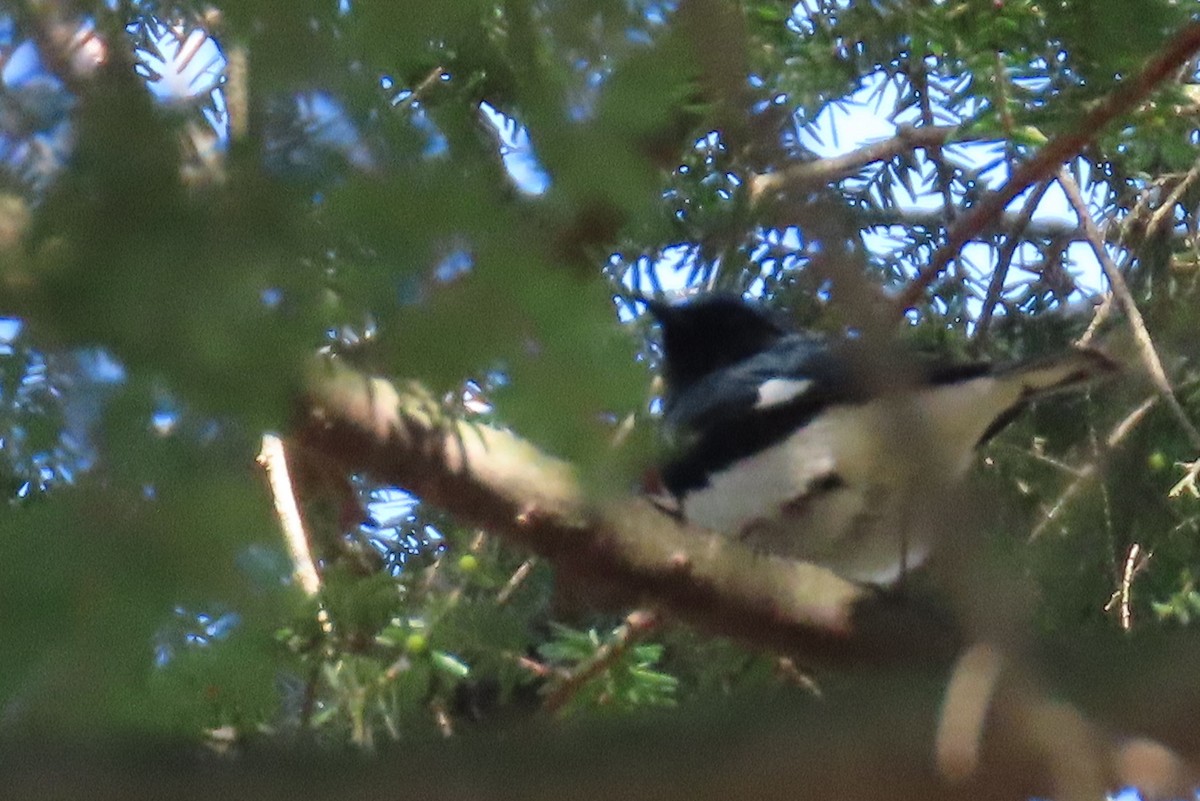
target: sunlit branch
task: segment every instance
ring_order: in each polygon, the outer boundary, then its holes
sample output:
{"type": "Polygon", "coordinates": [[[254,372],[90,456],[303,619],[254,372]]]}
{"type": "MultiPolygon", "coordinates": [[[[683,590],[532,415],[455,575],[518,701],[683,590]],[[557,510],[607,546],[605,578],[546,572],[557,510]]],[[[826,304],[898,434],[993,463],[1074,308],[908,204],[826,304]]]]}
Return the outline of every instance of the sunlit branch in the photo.
{"type": "Polygon", "coordinates": [[[293,566],[293,575],[297,585],[309,596],[314,596],[320,591],[320,578],[313,558],[288,467],[286,450],[282,438],[272,434],[263,435],[261,450],[257,458],[266,473],[276,513],[293,566]]]}
{"type": "Polygon", "coordinates": [[[402,392],[384,379],[366,377],[338,365],[323,365],[311,380],[295,435],[300,444],[313,448],[344,468],[404,487],[468,525],[476,525],[546,558],[558,569],[560,580],[583,582],[617,604],[647,604],[715,632],[804,657],[805,662],[883,663],[896,660],[949,660],[955,651],[958,636],[942,617],[915,608],[901,599],[851,583],[816,565],[756,555],[738,544],[678,523],[639,497],[590,505],[570,466],[544,454],[509,431],[443,417],[432,400],[414,386],[402,392]]]}
{"type": "Polygon", "coordinates": [[[496,597],[496,603],[499,605],[504,605],[508,603],[516,591],[524,582],[531,573],[536,562],[532,557],[523,561],[513,573],[498,593],[496,597]]]}
{"type": "Polygon", "coordinates": [[[955,126],[925,126],[899,125],[894,137],[859,148],[844,155],[797,163],[776,171],[753,176],[749,182],[751,197],[757,202],[782,193],[800,193],[821,187],[831,182],[842,180],[856,175],[865,167],[873,163],[885,161],[918,149],[940,148],[951,140],[959,129],[955,126]]]}

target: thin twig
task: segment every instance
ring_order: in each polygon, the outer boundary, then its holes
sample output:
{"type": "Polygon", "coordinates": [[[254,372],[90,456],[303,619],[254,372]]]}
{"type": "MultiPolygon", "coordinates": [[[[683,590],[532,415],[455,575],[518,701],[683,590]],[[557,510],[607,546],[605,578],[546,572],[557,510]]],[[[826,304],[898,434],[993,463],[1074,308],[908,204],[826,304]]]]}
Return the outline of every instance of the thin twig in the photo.
{"type": "Polygon", "coordinates": [[[244,140],[250,131],[249,66],[249,56],[245,45],[232,42],[227,49],[224,90],[226,99],[226,110],[231,140],[237,142],[244,140]]]}
{"type": "Polygon", "coordinates": [[[1200,489],[1197,485],[1197,479],[1200,478],[1200,458],[1190,463],[1179,463],[1179,466],[1186,468],[1184,476],[1172,488],[1168,493],[1168,497],[1178,497],[1185,492],[1194,498],[1200,498],[1200,489]]]}
{"type": "Polygon", "coordinates": [[[521,585],[531,572],[537,561],[532,557],[525,560],[514,572],[504,586],[497,595],[496,600],[497,605],[502,606],[506,604],[511,598],[516,589],[521,585]]]}
{"type": "Polygon", "coordinates": [[[790,684],[804,689],[817,698],[824,697],[821,688],[812,675],[800,669],[793,658],[788,656],[779,656],[775,663],[775,674],[777,678],[790,684]]]}
{"type": "MultiPolygon", "coordinates": [[[[867,145],[840,156],[796,163],[777,171],[751,176],[749,193],[752,201],[757,202],[770,195],[786,192],[793,193],[807,190],[855,175],[864,167],[874,162],[885,161],[919,148],[929,149],[942,146],[958,132],[957,126],[927,126],[899,125],[894,137],[867,145]]],[[[968,138],[957,141],[973,141],[968,138]]]]}
{"type": "MultiPolygon", "coordinates": [[[[953,172],[944,158],[943,143],[930,143],[926,148],[928,159],[933,163],[944,203],[943,213],[947,227],[953,224],[956,213],[952,190],[953,172]]],[[[917,93],[923,128],[935,126],[929,93],[929,76],[924,64],[919,57],[915,59],[910,56],[909,63],[909,79],[917,93]]]]}
{"type": "Polygon", "coordinates": [[[411,92],[395,105],[395,110],[402,111],[413,105],[436,83],[446,75],[445,68],[439,64],[431,70],[411,92]]]}
{"type": "Polygon", "coordinates": [[[1113,293],[1109,292],[1105,296],[1103,301],[1097,308],[1092,319],[1084,333],[1077,342],[1078,347],[1089,347],[1111,315],[1115,305],[1113,293]]]}
{"type": "Polygon", "coordinates": [[[542,679],[548,679],[555,678],[560,680],[566,678],[568,674],[565,670],[534,659],[526,655],[506,652],[505,656],[510,658],[521,668],[537,678],[542,679]]]}
{"type": "Polygon", "coordinates": [[[1010,265],[1017,249],[1023,240],[1022,234],[1028,224],[1050,185],[1051,181],[1043,181],[1030,193],[1015,222],[1015,227],[1008,232],[1006,239],[998,254],[996,266],[992,274],[979,318],[975,328],[973,346],[977,351],[984,345],[996,306],[999,302],[1010,265]]]}
{"type": "MultiPolygon", "coordinates": [[[[265,470],[275,510],[293,566],[293,579],[307,596],[314,597],[320,592],[321,581],[312,554],[289,469],[286,450],[282,439],[276,435],[265,433],[257,461],[265,470]]],[[[299,728],[301,732],[309,730],[317,703],[318,687],[322,673],[322,660],[315,660],[305,682],[299,714],[299,728]]],[[[318,621],[323,631],[328,635],[333,629],[327,610],[322,606],[318,611],[318,621]]]]}
{"type": "Polygon", "coordinates": [[[575,671],[549,690],[543,703],[543,710],[551,715],[557,713],[588,683],[615,665],[632,647],[658,628],[661,618],[656,612],[648,610],[635,610],[628,614],[624,621],[606,642],[599,647],[591,659],[578,667],[575,671]]]}
{"type": "Polygon", "coordinates": [[[1185,175],[1180,179],[1167,197],[1152,215],[1146,227],[1145,236],[1147,240],[1153,239],[1165,222],[1173,216],[1174,209],[1188,188],[1200,175],[1200,160],[1197,160],[1185,175]]]}
{"type": "Polygon", "coordinates": [[[1200,449],[1200,432],[1189,418],[1176,396],[1140,312],[1122,274],[1105,247],[1103,235],[1092,219],[1077,183],[1067,170],[1063,169],[1059,173],[1059,180],[1070,203],[1075,211],[1109,283],[1115,298],[1128,320],[1138,347],[1140,357],[1156,388],[1184,431],[1194,448],[1200,449]]]}
{"type": "Polygon", "coordinates": [[[1151,395],[1126,416],[1109,434],[1105,441],[1103,451],[1096,454],[1091,462],[1078,471],[1077,477],[1059,496],[1044,517],[1033,529],[1028,538],[1030,542],[1040,537],[1049,526],[1065,509],[1089,481],[1097,475],[1100,463],[1104,455],[1119,445],[1147,415],[1160,399],[1160,395],[1151,395]]]}
{"type": "Polygon", "coordinates": [[[289,472],[285,447],[281,438],[273,434],[264,434],[257,461],[265,469],[275,509],[293,565],[293,576],[298,586],[310,597],[317,595],[320,589],[320,577],[314,561],[289,472]]]}
{"type": "MultiPolygon", "coordinates": [[[[293,579],[307,596],[314,597],[320,592],[321,581],[310,547],[289,469],[286,450],[282,439],[277,435],[265,434],[257,461],[265,470],[275,510],[293,566],[293,579]]],[[[316,660],[312,665],[305,683],[299,717],[300,731],[307,731],[311,724],[317,700],[317,690],[321,675],[321,660],[316,660]]],[[[327,635],[332,631],[332,625],[326,609],[322,606],[318,611],[318,623],[327,635]]]]}
{"type": "Polygon", "coordinates": [[[1073,477],[1078,477],[1083,474],[1083,470],[1046,454],[1038,448],[1027,448],[1014,445],[1000,444],[996,447],[1014,452],[1023,456],[1048,465],[1073,477]]]}
{"type": "Polygon", "coordinates": [[[439,732],[443,738],[450,739],[454,734],[453,721],[444,703],[439,699],[434,699],[430,704],[430,710],[433,716],[439,732]]]}
{"type": "Polygon", "coordinates": [[[1114,607],[1118,609],[1120,626],[1123,631],[1129,632],[1132,628],[1131,595],[1131,589],[1134,578],[1147,566],[1152,555],[1151,551],[1143,554],[1140,544],[1135,542],[1130,545],[1125,558],[1119,587],[1115,590],[1109,601],[1105,606],[1105,611],[1109,611],[1114,607]]]}
{"type": "Polygon", "coordinates": [[[994,101],[999,114],[999,121],[1006,138],[1006,156],[1011,165],[1015,155],[1013,144],[1014,120],[1009,106],[1008,77],[1005,70],[1004,55],[998,50],[995,55],[994,75],[996,91],[994,101]]]}
{"type": "Polygon", "coordinates": [[[181,38],[180,33],[187,29],[173,27],[168,29],[174,34],[179,47],[175,60],[175,68],[180,75],[186,73],[193,60],[210,38],[209,32],[200,28],[193,28],[186,37],[181,38]]]}

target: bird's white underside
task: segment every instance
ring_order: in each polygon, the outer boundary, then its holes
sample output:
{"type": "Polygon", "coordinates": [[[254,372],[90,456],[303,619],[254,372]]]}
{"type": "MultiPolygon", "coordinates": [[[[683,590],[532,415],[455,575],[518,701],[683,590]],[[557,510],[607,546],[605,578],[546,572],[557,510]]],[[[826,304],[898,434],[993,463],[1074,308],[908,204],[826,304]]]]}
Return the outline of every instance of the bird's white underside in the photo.
{"type": "MultiPolygon", "coordinates": [[[[824,565],[853,580],[886,583],[895,581],[905,567],[913,567],[924,560],[929,547],[918,531],[903,531],[907,511],[896,505],[918,477],[922,483],[959,479],[970,463],[975,445],[995,419],[1018,400],[1031,383],[1018,374],[1000,377],[986,376],[964,382],[830,410],[776,445],[742,460],[709,477],[709,485],[688,493],[681,512],[690,522],[743,539],[759,549],[824,565]],[[822,488],[822,479],[837,476],[838,484],[822,488]],[[764,510],[775,510],[775,517],[764,517],[764,510]]],[[[775,398],[803,382],[794,381],[759,394],[761,398],[775,398]]]]}

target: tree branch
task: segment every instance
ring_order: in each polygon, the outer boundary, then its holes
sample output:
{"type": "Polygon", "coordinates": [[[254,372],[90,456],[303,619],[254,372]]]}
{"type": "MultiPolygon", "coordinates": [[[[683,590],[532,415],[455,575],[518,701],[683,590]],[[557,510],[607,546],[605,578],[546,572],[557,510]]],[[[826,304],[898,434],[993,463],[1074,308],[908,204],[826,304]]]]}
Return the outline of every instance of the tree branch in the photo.
{"type": "Polygon", "coordinates": [[[1138,347],[1139,354],[1150,378],[1170,411],[1174,416],[1194,448],[1200,450],[1200,431],[1188,416],[1175,394],[1141,314],[1121,272],[1104,246],[1103,235],[1092,219],[1078,185],[1072,176],[1064,169],[1059,172],[1059,181],[1084,230],[1109,283],[1113,295],[1128,320],[1138,347]]]}
{"type": "Polygon", "coordinates": [[[898,125],[896,136],[870,144],[840,156],[796,163],[776,171],[752,176],[749,181],[750,195],[755,202],[761,202],[769,196],[785,193],[792,194],[811,190],[854,175],[871,163],[885,161],[920,148],[939,148],[948,142],[958,130],[957,126],[928,126],[898,125]]]}
{"type": "MultiPolygon", "coordinates": [[[[933,143],[926,148],[929,161],[934,165],[937,179],[942,196],[946,223],[950,226],[957,215],[953,195],[953,185],[954,171],[945,160],[942,143],[933,143]]],[[[929,89],[929,77],[922,58],[913,58],[910,53],[907,69],[910,84],[916,92],[922,120],[922,127],[934,127],[934,118],[929,89]]]]}
{"type": "Polygon", "coordinates": [[[1034,183],[1051,178],[1065,162],[1076,155],[1103,129],[1117,117],[1128,112],[1160,84],[1174,73],[1200,50],[1200,22],[1191,22],[1183,27],[1145,66],[1139,74],[1119,87],[1081,119],[1076,127],[1053,138],[1035,156],[1018,167],[1006,183],[964,214],[948,233],[947,241],[934,255],[930,263],[908,286],[902,294],[897,305],[897,313],[902,314],[916,305],[928,287],[966,244],[1003,212],[1009,202],[1034,183]]]}
{"type": "MultiPolygon", "coordinates": [[[[327,361],[311,377],[295,431],[297,440],[343,466],[405,487],[460,518],[552,560],[561,575],[608,589],[609,599],[630,605],[645,604],[714,632],[800,657],[805,663],[853,666],[905,665],[903,671],[872,671],[854,683],[856,696],[821,705],[836,710],[806,732],[821,731],[820,740],[810,740],[790,721],[781,740],[763,734],[767,717],[748,717],[756,725],[738,754],[758,754],[746,762],[724,751],[728,767],[720,786],[696,782],[695,766],[670,768],[659,746],[652,760],[630,755],[639,765],[653,764],[653,777],[633,786],[651,795],[665,786],[688,789],[687,798],[745,795],[758,798],[826,797],[853,784],[856,798],[1024,798],[1053,791],[1061,798],[1094,799],[1103,789],[1123,786],[1133,774],[1173,791],[1196,773],[1167,747],[1144,739],[1132,753],[1076,707],[1056,700],[1026,677],[1037,674],[1046,657],[1017,666],[1009,678],[987,675],[969,684],[998,688],[975,700],[958,695],[949,706],[955,731],[971,731],[975,743],[942,766],[943,779],[933,769],[935,701],[927,691],[941,687],[962,641],[954,625],[907,600],[852,584],[817,566],[753,555],[737,544],[678,524],[640,498],[590,505],[567,464],[545,455],[510,432],[444,417],[431,397],[413,385],[400,392],[393,384],[327,361]],[[771,755],[779,753],[792,765],[799,754],[809,754],[797,784],[786,780],[780,793],[758,786],[754,776],[788,777],[771,755]],[[837,729],[854,747],[830,747],[829,733],[837,729]],[[923,715],[920,736],[913,737],[913,714],[923,715]],[[881,694],[863,707],[863,691],[881,694]]],[[[1196,753],[1195,732],[1177,725],[1195,691],[1178,693],[1173,710],[1142,731],[1162,729],[1196,753]]],[[[559,784],[546,771],[555,763],[540,751],[536,762],[539,784],[586,795],[603,770],[559,784]]],[[[1130,701],[1112,701],[1115,685],[1108,685],[1103,704],[1130,730],[1143,721],[1130,718],[1130,701]]],[[[462,797],[451,785],[433,783],[415,796],[446,799],[462,797]]],[[[512,797],[539,797],[520,780],[510,786],[512,797]]],[[[1096,650],[1087,655],[1087,664],[1108,663],[1096,650]]],[[[529,765],[505,775],[522,776],[536,769],[529,765]]],[[[520,756],[509,751],[504,759],[519,762],[520,756]]]]}
{"type": "Polygon", "coordinates": [[[999,253],[986,293],[981,312],[977,322],[972,344],[976,350],[981,349],[984,345],[996,305],[999,303],[1009,268],[1022,239],[1022,235],[1027,228],[1036,209],[1050,186],[1050,181],[1044,181],[1030,193],[999,253]]]}
{"type": "MultiPolygon", "coordinates": [[[[1025,217],[1024,212],[1006,212],[995,217],[989,224],[976,233],[973,238],[982,241],[994,234],[999,234],[1032,240],[1064,239],[1068,241],[1086,241],[1086,237],[1081,228],[1069,220],[1058,218],[1043,218],[1023,224],[1025,217]]],[[[917,227],[929,229],[945,227],[945,214],[941,208],[909,208],[897,207],[889,210],[866,210],[858,217],[870,226],[888,226],[917,227]]]]}
{"type": "Polygon", "coordinates": [[[614,666],[628,651],[658,629],[661,621],[658,615],[651,610],[637,609],[627,615],[623,622],[597,650],[591,659],[580,665],[556,684],[546,693],[542,709],[549,714],[556,714],[575,697],[584,686],[614,666]]]}
{"type": "Polygon", "coordinates": [[[796,655],[807,663],[864,664],[923,661],[946,665],[955,655],[959,636],[946,618],[896,596],[853,584],[816,565],[757,555],[738,544],[675,522],[641,497],[595,505],[589,504],[569,465],[545,455],[510,432],[443,417],[432,399],[415,386],[400,392],[386,380],[367,377],[333,363],[319,369],[309,383],[295,437],[349,470],[402,486],[467,523],[480,526],[555,563],[561,577],[605,589],[614,603],[652,606],[709,630],[796,655]]]}
{"type": "Polygon", "coordinates": [[[263,435],[261,450],[257,458],[266,473],[276,513],[293,566],[293,580],[307,596],[316,596],[320,590],[321,580],[311,550],[288,466],[286,450],[282,439],[274,434],[263,435]]]}
{"type": "Polygon", "coordinates": [[[1031,543],[1040,537],[1046,530],[1061,514],[1087,484],[1099,475],[1100,466],[1106,455],[1119,446],[1144,419],[1159,401],[1160,396],[1153,395],[1143,401],[1115,426],[1105,439],[1102,450],[1094,454],[1092,461],[1079,470],[1071,483],[1059,496],[1043,516],[1041,520],[1030,532],[1028,539],[1031,543]]]}

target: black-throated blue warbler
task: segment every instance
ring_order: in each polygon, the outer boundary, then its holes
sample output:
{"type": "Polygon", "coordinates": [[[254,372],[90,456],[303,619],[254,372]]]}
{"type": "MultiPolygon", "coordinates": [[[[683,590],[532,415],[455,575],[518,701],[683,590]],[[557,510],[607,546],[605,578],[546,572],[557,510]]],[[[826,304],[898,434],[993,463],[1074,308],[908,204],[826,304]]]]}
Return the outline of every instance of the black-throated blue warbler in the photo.
{"type": "Polygon", "coordinates": [[[939,364],[890,350],[881,355],[857,337],[835,339],[797,330],[777,313],[732,295],[711,294],[674,305],[655,300],[643,300],[662,328],[665,421],[673,451],[661,467],[655,503],[681,519],[735,538],[760,551],[821,564],[854,581],[888,585],[926,558],[929,545],[919,509],[936,509],[936,504],[913,504],[913,489],[944,486],[965,474],[977,446],[993,436],[1033,399],[1079,386],[1116,367],[1110,359],[1096,350],[1074,349],[1055,357],[1011,366],[980,362],[939,364]]]}

